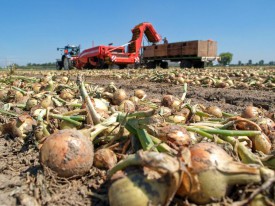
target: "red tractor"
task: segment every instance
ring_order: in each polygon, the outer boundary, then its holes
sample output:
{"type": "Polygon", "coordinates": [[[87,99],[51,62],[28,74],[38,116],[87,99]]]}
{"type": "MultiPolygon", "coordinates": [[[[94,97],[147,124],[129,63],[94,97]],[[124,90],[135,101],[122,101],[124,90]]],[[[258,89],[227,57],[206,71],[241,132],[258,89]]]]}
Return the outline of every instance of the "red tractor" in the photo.
{"type": "Polygon", "coordinates": [[[120,46],[106,46],[102,45],[87,49],[83,51],[79,54],[77,58],[73,59],[73,63],[77,69],[88,68],[107,68],[111,65],[116,65],[120,68],[125,68],[129,64],[133,65],[134,64],[140,64],[140,50],[144,33],[150,43],[155,43],[160,42],[161,38],[154,28],[151,23],[145,22],[135,26],[132,30],[132,38],[127,44],[120,46]],[[127,51],[124,49],[127,45],[127,51]]]}

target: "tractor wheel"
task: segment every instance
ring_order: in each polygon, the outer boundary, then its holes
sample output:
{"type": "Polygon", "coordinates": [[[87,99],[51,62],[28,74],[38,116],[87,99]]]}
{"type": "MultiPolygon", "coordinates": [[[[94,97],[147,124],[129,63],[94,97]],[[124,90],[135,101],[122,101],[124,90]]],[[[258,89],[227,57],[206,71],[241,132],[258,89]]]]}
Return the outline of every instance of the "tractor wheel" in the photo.
{"type": "Polygon", "coordinates": [[[56,68],[57,70],[61,70],[62,68],[62,62],[60,61],[56,61],[56,68]]]}
{"type": "Polygon", "coordinates": [[[69,70],[73,68],[71,59],[65,57],[63,62],[64,68],[64,70],[69,70]]]}

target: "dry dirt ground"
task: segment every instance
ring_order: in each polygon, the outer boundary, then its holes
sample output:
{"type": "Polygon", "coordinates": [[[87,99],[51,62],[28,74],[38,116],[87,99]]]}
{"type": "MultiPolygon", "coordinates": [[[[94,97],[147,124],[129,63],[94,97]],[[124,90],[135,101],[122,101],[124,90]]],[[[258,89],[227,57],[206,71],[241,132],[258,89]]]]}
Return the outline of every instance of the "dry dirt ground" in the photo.
{"type": "MultiPolygon", "coordinates": [[[[106,196],[108,184],[105,180],[106,171],[100,170],[93,167],[88,174],[82,177],[71,179],[65,179],[57,177],[49,171],[43,171],[39,164],[38,151],[31,139],[23,144],[17,139],[13,139],[6,135],[2,135],[0,139],[0,206],[27,205],[25,206],[38,205],[107,205],[106,196]]],[[[189,86],[186,99],[191,99],[191,104],[216,105],[220,107],[223,111],[231,113],[240,113],[246,105],[252,105],[263,108],[270,111],[275,111],[275,91],[240,90],[232,89],[226,89],[206,88],[189,86]]],[[[150,98],[160,98],[164,94],[171,94],[180,97],[182,93],[182,86],[165,83],[155,83],[142,80],[117,80],[103,77],[87,78],[89,82],[103,86],[107,85],[112,81],[119,87],[124,89],[132,94],[134,89],[143,89],[150,98]]]]}

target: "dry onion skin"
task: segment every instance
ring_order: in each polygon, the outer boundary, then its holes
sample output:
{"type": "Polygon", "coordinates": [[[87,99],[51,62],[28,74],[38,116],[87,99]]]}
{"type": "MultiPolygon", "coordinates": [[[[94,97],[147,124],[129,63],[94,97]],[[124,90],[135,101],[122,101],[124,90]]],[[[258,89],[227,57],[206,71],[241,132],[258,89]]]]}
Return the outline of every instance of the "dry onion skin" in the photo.
{"type": "Polygon", "coordinates": [[[69,177],[83,175],[89,171],[93,163],[94,151],[92,142],[80,132],[74,129],[66,129],[64,130],[59,130],[58,132],[54,133],[48,137],[43,144],[40,150],[40,161],[42,165],[47,167],[56,172],[58,176],[65,177],[69,177]]]}

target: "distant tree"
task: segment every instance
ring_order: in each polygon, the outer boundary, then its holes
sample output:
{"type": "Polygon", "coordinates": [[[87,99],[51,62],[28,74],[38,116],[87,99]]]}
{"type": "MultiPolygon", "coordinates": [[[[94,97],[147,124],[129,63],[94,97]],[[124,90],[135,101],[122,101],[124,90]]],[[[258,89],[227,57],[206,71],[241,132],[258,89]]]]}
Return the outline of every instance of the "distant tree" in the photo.
{"type": "Polygon", "coordinates": [[[240,67],[242,64],[242,63],[239,59],[238,64],[240,67]]]}
{"type": "Polygon", "coordinates": [[[251,59],[249,60],[248,61],[247,65],[252,65],[252,60],[251,59]]]}
{"type": "Polygon", "coordinates": [[[259,63],[259,65],[264,65],[264,60],[260,60],[259,63]]]}
{"type": "Polygon", "coordinates": [[[219,55],[220,57],[219,63],[225,66],[225,65],[229,65],[232,60],[233,56],[233,54],[229,52],[224,52],[226,53],[222,53],[219,55]]]}
{"type": "Polygon", "coordinates": [[[269,65],[275,65],[275,61],[271,61],[270,60],[269,65]]]}

